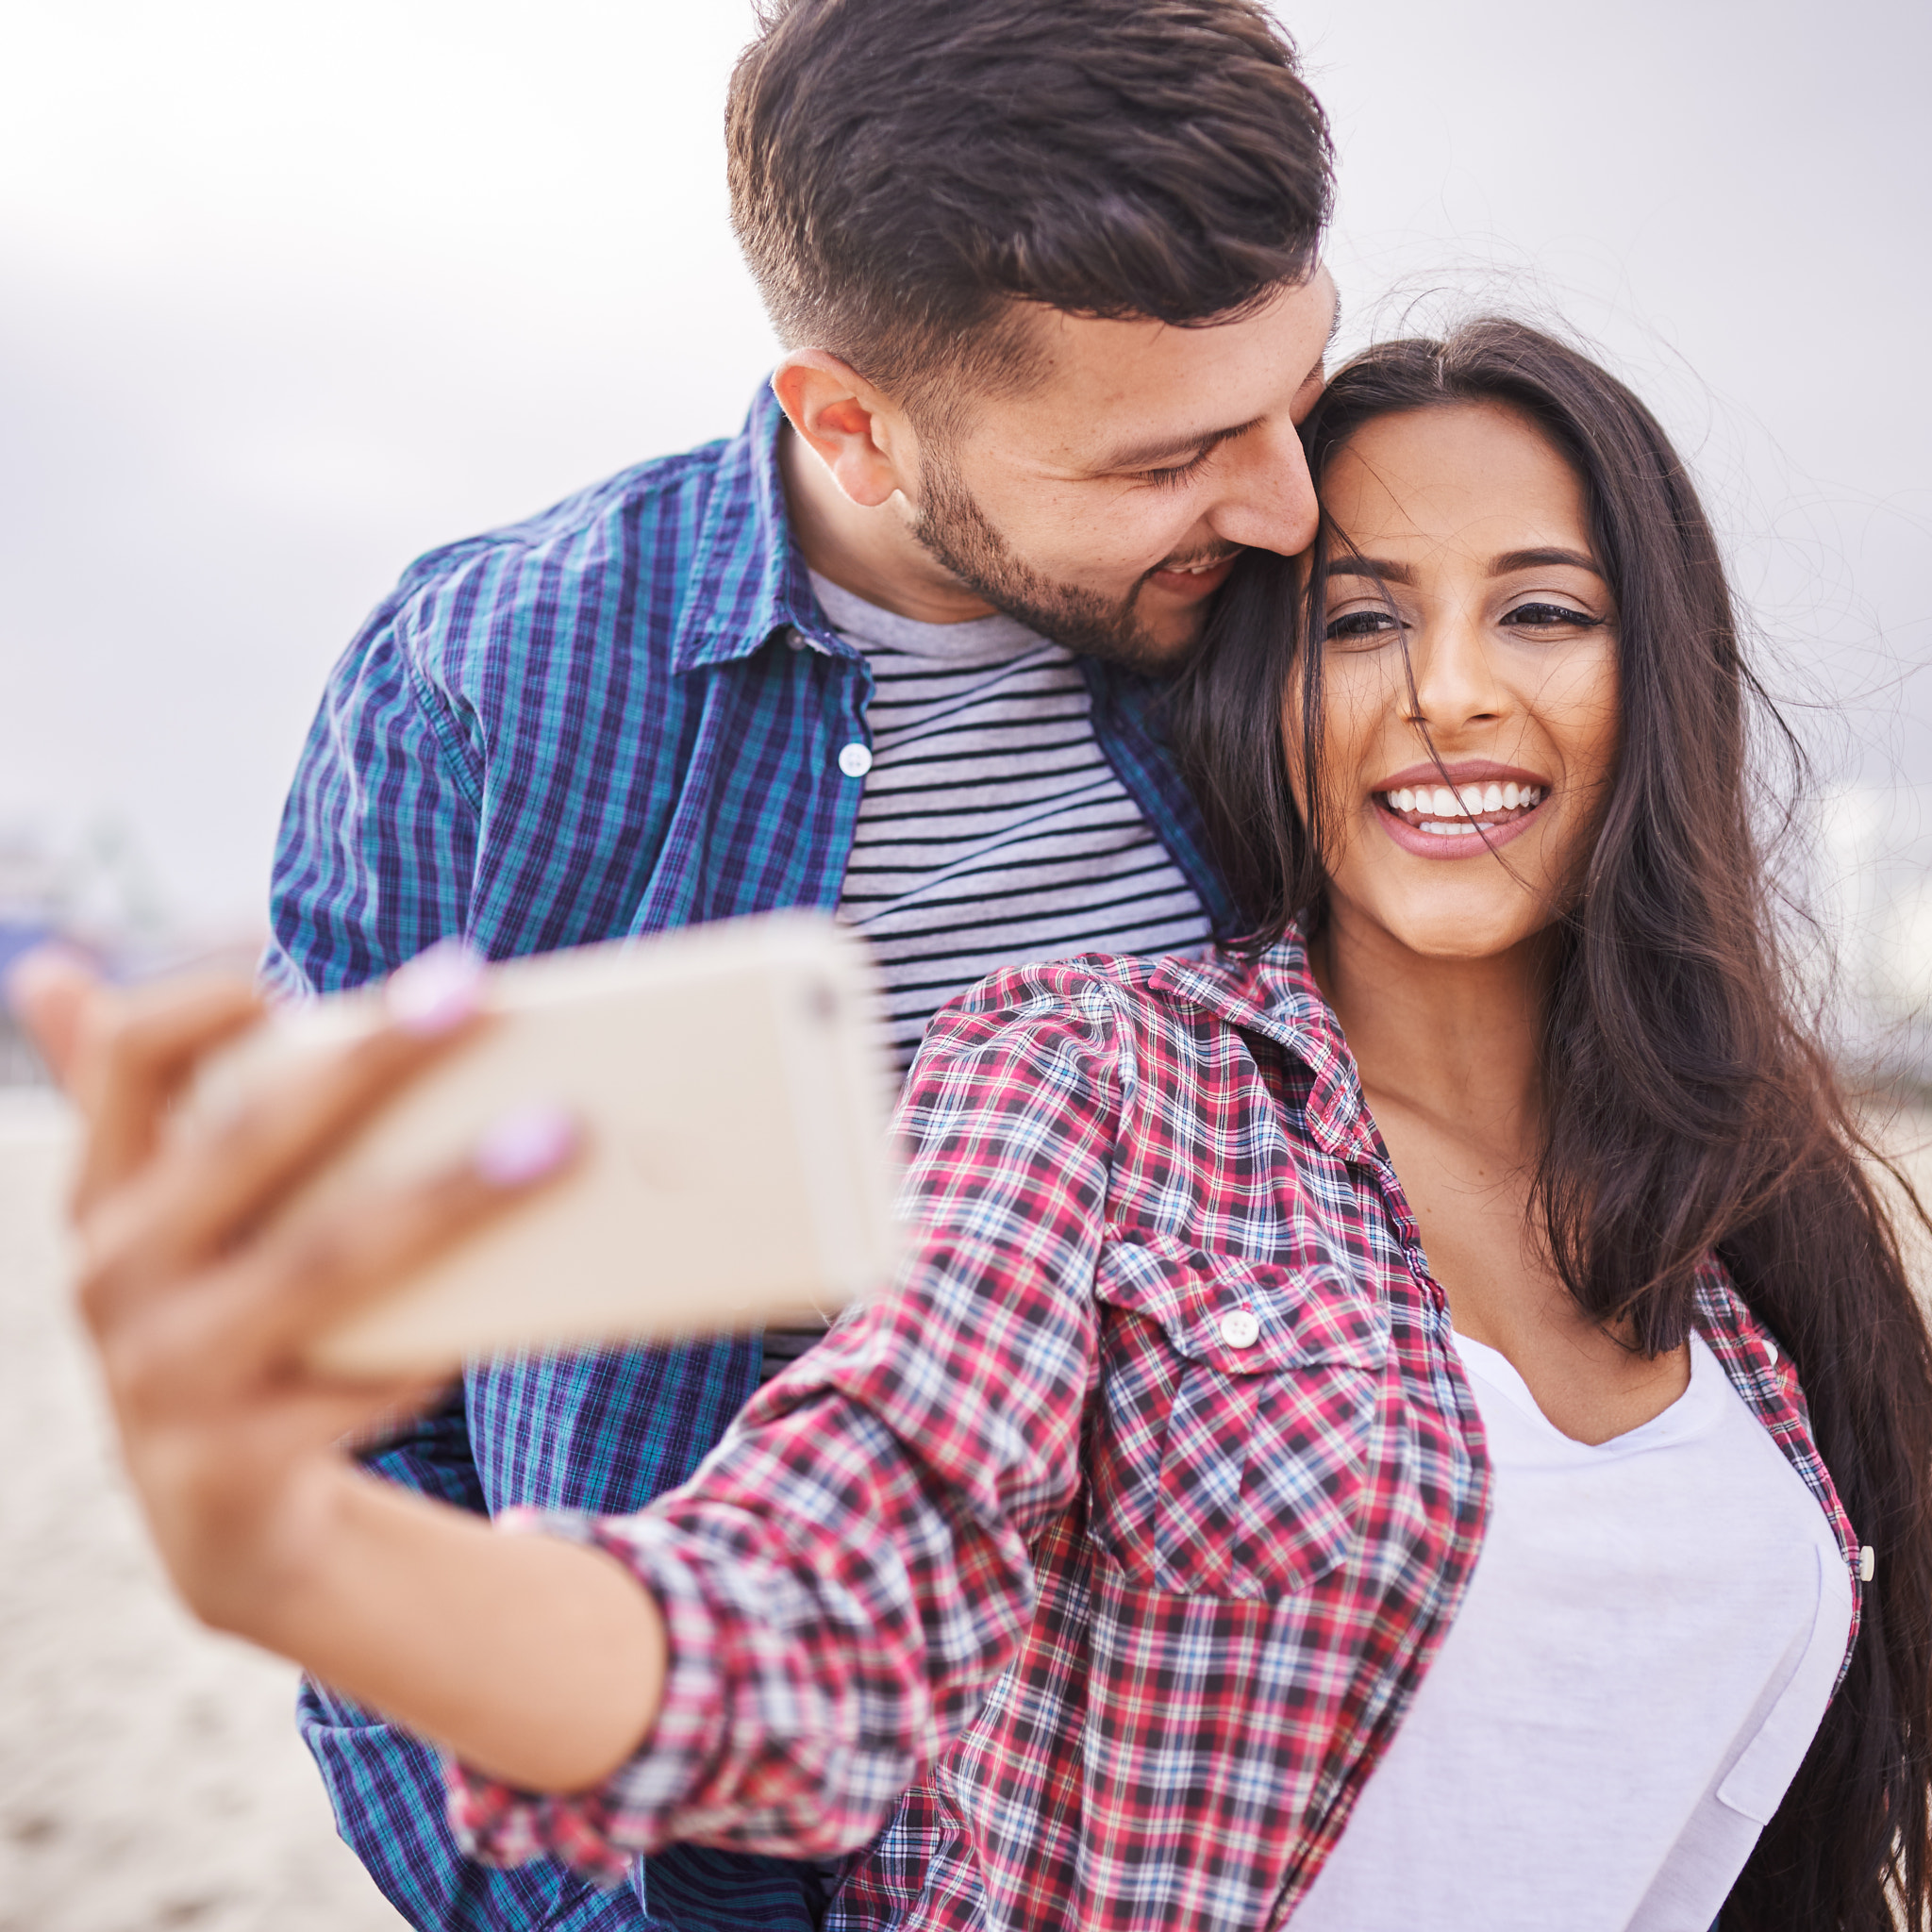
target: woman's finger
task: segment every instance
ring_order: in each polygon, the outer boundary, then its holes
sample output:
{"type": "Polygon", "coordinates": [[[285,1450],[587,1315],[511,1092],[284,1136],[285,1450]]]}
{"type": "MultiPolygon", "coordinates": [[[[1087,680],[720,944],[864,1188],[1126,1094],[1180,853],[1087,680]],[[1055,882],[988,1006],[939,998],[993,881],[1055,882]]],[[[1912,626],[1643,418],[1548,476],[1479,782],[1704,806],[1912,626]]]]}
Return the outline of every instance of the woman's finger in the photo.
{"type": "MultiPolygon", "coordinates": [[[[178,1135],[120,1187],[83,1196],[78,1212],[83,1239],[82,1307],[97,1331],[174,1273],[219,1257],[272,1213],[401,1086],[458,1042],[477,1023],[482,963],[459,947],[442,947],[424,956],[391,977],[387,999],[391,1024],[344,1048],[322,1053],[266,1086],[210,1128],[178,1135]]],[[[139,1081],[146,1028],[136,1024],[131,1041],[109,1047],[110,1082],[132,1091],[139,1081]]],[[[149,1051],[165,1059],[168,1040],[149,1051]]],[[[179,1017],[172,1006],[160,1017],[179,1017]]]]}
{"type": "Polygon", "coordinates": [[[105,1282],[122,1279],[118,1256],[136,1261],[129,1279],[157,1278],[223,1253],[275,1213],[318,1169],[405,1085],[465,1039],[475,1021],[433,1037],[389,1027],[316,1060],[242,1106],[210,1131],[175,1141],[114,1204],[104,1209],[90,1231],[89,1252],[105,1282]]]}
{"type": "Polygon", "coordinates": [[[74,1005],[68,1018],[77,1036],[67,1044],[67,1089],[82,1111],[86,1128],[73,1198],[75,1214],[81,1217],[151,1161],[160,1139],[166,1110],[204,1058],[261,1021],[264,1008],[259,995],[244,975],[211,974],[124,991],[96,984],[71,996],[74,1005]]]}
{"type": "Polygon", "coordinates": [[[72,1085],[72,1070],[90,999],[100,988],[99,977],[84,958],[64,946],[51,943],[37,947],[18,959],[0,982],[0,995],[24,1024],[29,1039],[57,1082],[65,1090],[72,1085]]]}
{"type": "Polygon", "coordinates": [[[233,975],[205,976],[127,993],[108,986],[88,961],[63,945],[42,946],[18,961],[7,976],[4,993],[55,1077],[84,1116],[87,1128],[74,1191],[76,1214],[142,1164],[153,1153],[165,1106],[197,1058],[259,1018],[260,1005],[248,982],[233,975]]]}
{"type": "Polygon", "coordinates": [[[427,1181],[345,1211],[341,1208],[276,1228],[217,1274],[204,1292],[183,1307],[172,1341],[185,1357],[221,1360],[241,1375],[265,1374],[296,1363],[310,1341],[360,1308],[392,1292],[408,1276],[475,1233],[568,1168],[578,1143],[578,1131],[568,1114],[548,1107],[524,1109],[505,1118],[479,1144],[468,1160],[427,1181]]]}
{"type": "Polygon", "coordinates": [[[171,1152],[165,1213],[145,1231],[154,1252],[170,1259],[191,1258],[223,1244],[275,1208],[311,1176],[317,1165],[408,1081],[475,1029],[483,990],[485,964],[459,942],[446,942],[420,955],[392,975],[383,991],[389,1024],[339,1053],[318,1058],[248,1101],[208,1134],[171,1152]]]}

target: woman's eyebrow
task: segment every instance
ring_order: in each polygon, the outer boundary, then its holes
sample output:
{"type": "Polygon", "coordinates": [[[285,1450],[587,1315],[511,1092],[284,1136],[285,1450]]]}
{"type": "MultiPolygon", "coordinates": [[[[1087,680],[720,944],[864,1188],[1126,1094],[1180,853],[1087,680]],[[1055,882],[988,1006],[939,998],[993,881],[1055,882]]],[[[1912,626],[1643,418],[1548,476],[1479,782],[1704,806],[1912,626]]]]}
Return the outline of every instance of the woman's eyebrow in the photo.
{"type": "MultiPolygon", "coordinates": [[[[1557,566],[1579,568],[1602,579],[1605,574],[1590,556],[1562,547],[1547,546],[1505,552],[1491,558],[1488,567],[1491,575],[1498,576],[1527,569],[1557,566]]],[[[1346,557],[1329,561],[1324,574],[1327,577],[1354,576],[1402,585],[1413,583],[1413,573],[1407,564],[1363,557],[1346,557]]]]}
{"type": "Polygon", "coordinates": [[[1603,579],[1604,573],[1595,561],[1587,555],[1560,547],[1536,547],[1503,553],[1492,558],[1489,567],[1491,575],[1502,575],[1524,569],[1556,566],[1566,566],[1581,569],[1603,579]]]}

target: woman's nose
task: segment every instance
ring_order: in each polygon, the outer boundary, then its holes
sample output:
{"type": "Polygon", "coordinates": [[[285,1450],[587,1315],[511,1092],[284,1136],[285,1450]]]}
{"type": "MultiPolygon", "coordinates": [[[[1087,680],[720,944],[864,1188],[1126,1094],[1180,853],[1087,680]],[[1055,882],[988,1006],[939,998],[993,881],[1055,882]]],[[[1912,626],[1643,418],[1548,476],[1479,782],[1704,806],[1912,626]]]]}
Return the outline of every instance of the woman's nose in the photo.
{"type": "Polygon", "coordinates": [[[1484,627],[1472,613],[1457,612],[1441,617],[1410,634],[1410,661],[1417,720],[1438,732],[1500,717],[1507,709],[1507,694],[1498,676],[1484,627]]]}

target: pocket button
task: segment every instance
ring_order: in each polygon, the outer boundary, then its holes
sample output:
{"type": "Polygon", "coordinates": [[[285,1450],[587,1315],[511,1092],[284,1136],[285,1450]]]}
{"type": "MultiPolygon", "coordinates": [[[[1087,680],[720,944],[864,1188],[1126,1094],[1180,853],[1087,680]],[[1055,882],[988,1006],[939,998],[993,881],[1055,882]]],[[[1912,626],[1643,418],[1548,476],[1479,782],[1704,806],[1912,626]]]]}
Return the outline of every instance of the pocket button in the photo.
{"type": "Polygon", "coordinates": [[[1259,1337],[1259,1324],[1257,1316],[1249,1309],[1244,1307],[1224,1315],[1219,1322],[1219,1333],[1224,1343],[1230,1348],[1244,1349],[1253,1345],[1259,1337]]]}

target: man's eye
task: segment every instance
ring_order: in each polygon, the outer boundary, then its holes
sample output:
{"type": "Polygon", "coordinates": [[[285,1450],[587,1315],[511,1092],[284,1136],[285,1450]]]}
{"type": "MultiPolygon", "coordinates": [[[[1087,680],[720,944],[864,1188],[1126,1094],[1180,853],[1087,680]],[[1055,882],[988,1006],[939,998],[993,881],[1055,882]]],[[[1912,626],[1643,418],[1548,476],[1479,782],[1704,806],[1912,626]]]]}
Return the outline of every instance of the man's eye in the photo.
{"type": "Polygon", "coordinates": [[[1201,471],[1212,454],[1211,450],[1204,451],[1181,464],[1141,473],[1141,480],[1153,484],[1157,488],[1174,489],[1183,486],[1201,471]]]}
{"type": "Polygon", "coordinates": [[[1574,608],[1548,602],[1531,602],[1512,608],[1502,620],[1503,624],[1527,628],[1544,628],[1557,627],[1593,628],[1600,621],[1591,614],[1574,608]]]}
{"type": "Polygon", "coordinates": [[[1328,641],[1339,642],[1379,641],[1399,629],[1397,620],[1386,609],[1369,608],[1344,614],[1330,621],[1324,634],[1328,641]]]}

